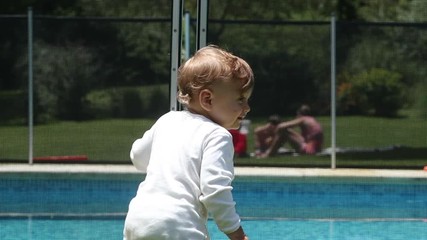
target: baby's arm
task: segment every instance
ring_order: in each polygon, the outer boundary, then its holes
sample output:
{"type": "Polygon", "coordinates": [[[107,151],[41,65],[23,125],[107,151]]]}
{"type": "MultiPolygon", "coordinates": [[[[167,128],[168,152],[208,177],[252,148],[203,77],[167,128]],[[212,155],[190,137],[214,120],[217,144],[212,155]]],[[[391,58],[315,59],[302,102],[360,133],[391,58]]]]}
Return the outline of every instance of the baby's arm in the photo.
{"type": "Polygon", "coordinates": [[[138,139],[133,143],[130,153],[130,157],[134,166],[139,170],[145,172],[147,168],[149,161],[151,153],[151,149],[153,134],[153,130],[151,129],[147,131],[146,131],[143,136],[142,138],[138,139]]]}
{"type": "Polygon", "coordinates": [[[236,211],[231,191],[232,189],[231,183],[234,177],[233,160],[233,146],[230,133],[213,133],[210,140],[209,140],[204,148],[200,177],[201,177],[201,185],[202,195],[200,196],[200,200],[212,215],[220,230],[224,232],[231,239],[236,239],[241,240],[245,239],[243,231],[240,224],[240,218],[236,211]]]}

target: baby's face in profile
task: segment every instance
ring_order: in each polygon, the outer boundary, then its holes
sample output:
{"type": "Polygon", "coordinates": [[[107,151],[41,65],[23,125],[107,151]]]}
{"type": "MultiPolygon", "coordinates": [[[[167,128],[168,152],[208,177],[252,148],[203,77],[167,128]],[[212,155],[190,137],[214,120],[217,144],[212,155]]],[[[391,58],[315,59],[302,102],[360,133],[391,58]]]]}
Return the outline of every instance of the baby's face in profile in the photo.
{"type": "Polygon", "coordinates": [[[231,81],[229,82],[223,82],[216,84],[212,87],[212,97],[211,101],[212,107],[211,111],[209,113],[209,117],[215,122],[227,129],[238,129],[242,120],[250,110],[248,100],[252,93],[252,89],[242,93],[242,87],[240,81],[231,81]]]}

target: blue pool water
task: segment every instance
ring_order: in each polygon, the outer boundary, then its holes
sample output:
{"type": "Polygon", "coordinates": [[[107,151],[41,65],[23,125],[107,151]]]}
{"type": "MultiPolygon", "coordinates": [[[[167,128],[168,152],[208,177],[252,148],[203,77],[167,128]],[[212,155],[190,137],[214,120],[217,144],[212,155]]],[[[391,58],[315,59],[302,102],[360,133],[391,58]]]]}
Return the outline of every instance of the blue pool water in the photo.
{"type": "MultiPolygon", "coordinates": [[[[242,224],[251,239],[326,239],[330,240],[347,239],[393,239],[418,240],[427,239],[427,183],[425,179],[391,179],[373,178],[365,179],[343,178],[270,178],[262,177],[256,178],[236,177],[233,193],[239,212],[243,219],[242,224]]],[[[121,239],[123,223],[128,203],[134,195],[141,177],[137,176],[99,174],[94,176],[50,174],[46,175],[32,174],[20,175],[3,173],[0,177],[0,239],[121,239]]],[[[209,221],[208,226],[212,239],[226,239],[224,235],[218,231],[214,223],[209,221]]]]}
{"type": "MultiPolygon", "coordinates": [[[[297,240],[344,240],[349,239],[367,240],[371,239],[380,240],[423,240],[427,239],[427,223],[421,220],[391,221],[377,220],[373,221],[357,220],[289,220],[244,220],[243,225],[246,232],[251,239],[255,240],[259,239],[264,240],[286,239],[297,240]]],[[[27,218],[0,219],[0,239],[8,239],[12,240],[25,239],[65,239],[77,239],[82,240],[105,239],[121,239],[122,231],[123,219],[119,218],[115,219],[65,219],[27,218]]],[[[214,223],[209,220],[208,227],[212,239],[217,240],[223,240],[227,239],[224,234],[218,231],[214,223]]]]}

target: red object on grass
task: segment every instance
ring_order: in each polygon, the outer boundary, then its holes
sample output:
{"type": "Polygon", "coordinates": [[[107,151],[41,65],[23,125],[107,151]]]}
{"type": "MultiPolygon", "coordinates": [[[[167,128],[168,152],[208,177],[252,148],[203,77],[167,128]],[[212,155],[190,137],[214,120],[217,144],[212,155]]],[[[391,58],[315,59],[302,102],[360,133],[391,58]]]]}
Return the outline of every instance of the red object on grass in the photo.
{"type": "Polygon", "coordinates": [[[33,159],[34,161],[43,162],[71,162],[80,161],[84,161],[88,160],[88,157],[85,155],[73,155],[69,156],[50,156],[34,157],[33,159]]]}
{"type": "Polygon", "coordinates": [[[229,130],[229,131],[232,135],[233,139],[233,143],[234,147],[235,155],[240,156],[245,156],[247,153],[247,137],[244,133],[243,135],[239,130],[229,130]]]}

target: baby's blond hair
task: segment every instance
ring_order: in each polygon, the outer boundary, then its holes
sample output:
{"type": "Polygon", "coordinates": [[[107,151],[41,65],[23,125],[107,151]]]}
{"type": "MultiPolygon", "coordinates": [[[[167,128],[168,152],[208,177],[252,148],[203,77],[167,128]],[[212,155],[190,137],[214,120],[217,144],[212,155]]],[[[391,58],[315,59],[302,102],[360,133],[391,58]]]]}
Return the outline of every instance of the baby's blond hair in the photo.
{"type": "Polygon", "coordinates": [[[191,101],[202,89],[206,89],[219,81],[227,82],[228,81],[241,81],[242,92],[246,92],[253,88],[254,82],[254,76],[252,70],[246,61],[214,45],[210,45],[197,51],[194,56],[181,65],[178,72],[178,86],[179,90],[178,95],[178,101],[184,105],[188,105],[191,101]]]}

